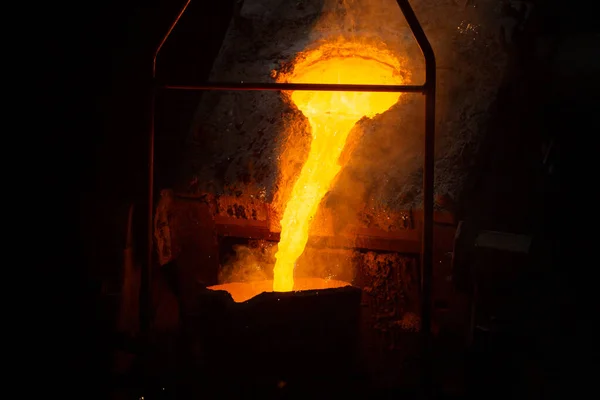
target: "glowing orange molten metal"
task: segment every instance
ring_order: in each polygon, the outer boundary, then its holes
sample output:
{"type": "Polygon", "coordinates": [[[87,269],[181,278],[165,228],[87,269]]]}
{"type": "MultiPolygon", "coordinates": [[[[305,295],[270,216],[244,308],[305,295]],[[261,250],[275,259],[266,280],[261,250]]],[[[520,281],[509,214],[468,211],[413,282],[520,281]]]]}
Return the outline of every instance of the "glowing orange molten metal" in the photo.
{"type": "MultiPolygon", "coordinates": [[[[272,292],[273,281],[269,280],[263,280],[265,281],[242,282],[235,282],[207,287],[211,290],[223,290],[228,292],[232,297],[235,302],[244,302],[264,292],[272,292]]],[[[335,280],[316,278],[298,278],[295,283],[295,290],[301,291],[306,290],[315,290],[339,288],[342,287],[349,286],[349,283],[341,281],[335,280]]]]}
{"type": "MultiPolygon", "coordinates": [[[[319,205],[342,167],[338,162],[351,129],[362,117],[372,117],[387,110],[396,103],[399,97],[399,93],[316,92],[296,91],[291,94],[291,100],[308,119],[312,132],[312,140],[309,155],[293,188],[281,221],[281,233],[274,270],[273,291],[290,291],[294,289],[294,268],[297,260],[303,252],[308,239],[310,225],[319,205]]],[[[298,59],[291,74],[280,79],[295,83],[393,84],[402,84],[403,80],[398,70],[399,62],[393,55],[380,49],[363,44],[342,42],[342,43],[326,44],[298,59]]]]}

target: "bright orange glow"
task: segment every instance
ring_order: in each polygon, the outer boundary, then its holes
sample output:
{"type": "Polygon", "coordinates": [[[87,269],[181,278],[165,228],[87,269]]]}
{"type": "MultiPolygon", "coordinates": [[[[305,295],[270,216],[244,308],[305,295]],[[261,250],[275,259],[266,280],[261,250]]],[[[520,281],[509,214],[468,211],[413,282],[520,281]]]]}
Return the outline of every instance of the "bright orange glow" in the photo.
{"type": "MultiPolygon", "coordinates": [[[[398,93],[318,92],[296,91],[291,93],[291,100],[307,118],[311,126],[312,140],[309,155],[293,187],[291,195],[286,205],[281,222],[281,234],[274,269],[273,290],[281,292],[294,290],[294,268],[297,260],[303,252],[308,240],[311,223],[324,196],[329,191],[333,181],[343,166],[338,163],[349,134],[354,125],[363,117],[372,117],[387,110],[396,103],[399,97],[398,93]]],[[[399,72],[399,60],[385,50],[364,44],[348,42],[337,42],[324,45],[298,58],[292,73],[279,80],[297,83],[395,84],[402,84],[403,80],[399,72]]]]}
{"type": "MultiPolygon", "coordinates": [[[[273,287],[273,281],[269,280],[263,280],[265,281],[243,282],[235,282],[212,286],[208,287],[208,289],[215,290],[223,290],[228,292],[232,297],[235,302],[244,302],[264,292],[271,292],[273,287]]],[[[329,289],[349,286],[350,284],[346,282],[335,280],[316,278],[298,278],[295,283],[295,290],[302,291],[300,290],[329,289]]]]}

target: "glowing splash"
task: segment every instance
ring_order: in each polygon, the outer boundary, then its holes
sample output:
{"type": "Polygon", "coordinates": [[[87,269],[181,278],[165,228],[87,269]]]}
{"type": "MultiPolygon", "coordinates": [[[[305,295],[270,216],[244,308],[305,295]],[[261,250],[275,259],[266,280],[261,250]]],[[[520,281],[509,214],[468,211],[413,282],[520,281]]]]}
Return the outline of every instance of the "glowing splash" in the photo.
{"type": "MultiPolygon", "coordinates": [[[[290,291],[294,289],[294,268],[297,260],[303,252],[308,240],[310,225],[321,201],[330,188],[334,179],[342,167],[338,162],[351,129],[363,117],[371,117],[388,109],[398,101],[399,93],[318,92],[296,91],[291,94],[291,100],[308,119],[312,132],[312,140],[309,155],[293,188],[281,221],[281,234],[274,270],[273,291],[290,291]]],[[[398,70],[399,62],[393,55],[381,49],[358,43],[336,43],[323,46],[307,54],[294,65],[294,71],[283,80],[295,83],[397,84],[402,84],[403,80],[398,70]]]]}

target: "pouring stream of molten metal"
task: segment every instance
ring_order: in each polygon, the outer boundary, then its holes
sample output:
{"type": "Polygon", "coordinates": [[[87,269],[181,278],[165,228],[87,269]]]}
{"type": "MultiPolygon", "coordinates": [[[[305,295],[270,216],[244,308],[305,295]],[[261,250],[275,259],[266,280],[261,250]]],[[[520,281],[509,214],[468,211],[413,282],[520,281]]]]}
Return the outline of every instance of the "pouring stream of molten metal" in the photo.
{"type": "MultiPolygon", "coordinates": [[[[362,117],[371,117],[388,109],[398,101],[399,93],[341,92],[320,92],[294,91],[291,96],[292,100],[308,119],[312,130],[312,140],[309,155],[293,188],[281,221],[281,232],[274,270],[273,291],[284,292],[294,290],[294,268],[297,260],[303,252],[308,239],[310,226],[320,203],[340,170],[339,159],[351,129],[362,117]]],[[[296,67],[290,81],[294,83],[392,84],[402,84],[401,79],[390,65],[367,58],[355,56],[324,59],[303,68],[296,67]]]]}

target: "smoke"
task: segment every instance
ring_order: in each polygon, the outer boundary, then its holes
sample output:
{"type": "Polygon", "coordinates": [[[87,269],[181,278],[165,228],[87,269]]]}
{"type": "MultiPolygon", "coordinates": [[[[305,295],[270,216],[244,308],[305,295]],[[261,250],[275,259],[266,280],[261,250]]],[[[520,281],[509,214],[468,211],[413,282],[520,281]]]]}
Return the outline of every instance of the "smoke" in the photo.
{"type": "Polygon", "coordinates": [[[422,162],[422,147],[424,131],[423,99],[405,95],[400,98],[398,103],[389,110],[371,119],[363,119],[354,129],[347,145],[348,151],[347,161],[339,175],[328,197],[325,207],[330,208],[337,221],[336,225],[341,227],[346,223],[358,223],[357,218],[363,218],[356,212],[373,216],[386,211],[397,211],[409,209],[415,202],[420,189],[420,178],[416,175],[422,162]]]}
{"type": "Polygon", "coordinates": [[[275,262],[274,256],[276,249],[276,245],[270,242],[260,241],[255,241],[247,245],[238,245],[233,247],[235,254],[232,258],[226,260],[219,273],[218,279],[220,284],[235,282],[251,282],[268,280],[272,279],[273,275],[272,269],[275,262]]]}
{"type": "MultiPolygon", "coordinates": [[[[273,267],[275,263],[275,254],[277,250],[277,243],[262,241],[254,241],[246,245],[237,245],[233,247],[234,255],[225,261],[220,271],[218,279],[220,284],[236,282],[252,282],[273,280],[273,267]]],[[[309,245],[298,260],[295,271],[295,278],[320,278],[350,282],[354,279],[355,271],[353,259],[355,251],[345,249],[332,249],[317,245],[309,245]]]]}
{"type": "Polygon", "coordinates": [[[415,66],[420,69],[424,67],[421,53],[404,17],[395,0],[324,0],[321,16],[312,30],[310,37],[311,41],[327,40],[334,36],[352,40],[377,39],[391,47],[393,52],[400,55],[407,56],[416,62],[415,66]]]}
{"type": "Polygon", "coordinates": [[[354,260],[355,251],[347,249],[338,249],[316,246],[307,246],[304,252],[298,260],[295,269],[295,278],[305,278],[312,277],[342,281],[347,282],[353,282],[356,272],[356,266],[354,260]]]}

